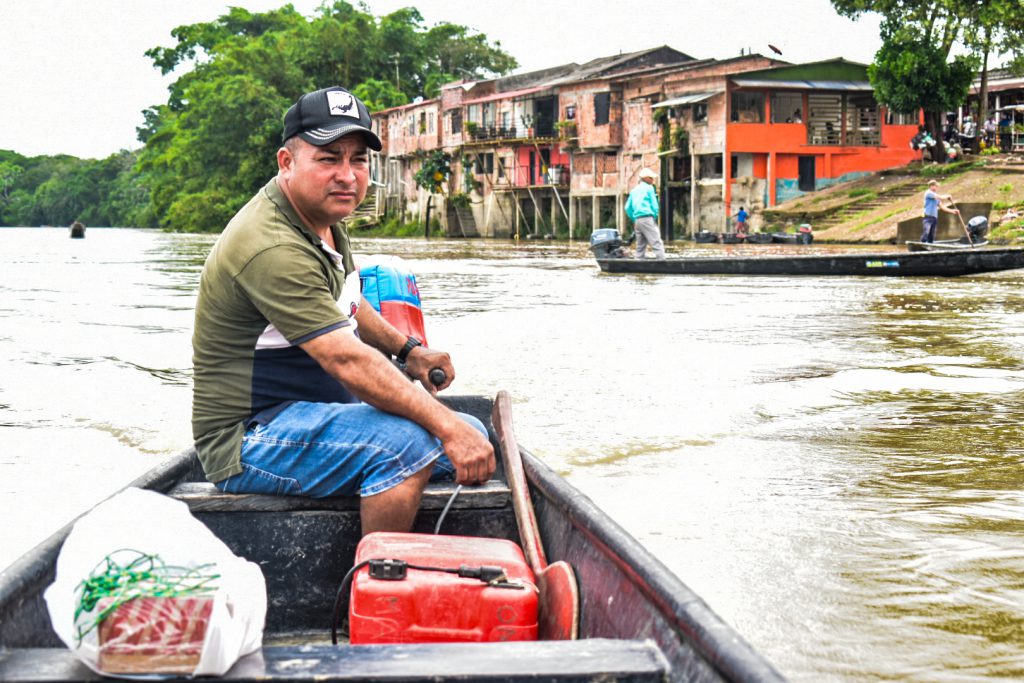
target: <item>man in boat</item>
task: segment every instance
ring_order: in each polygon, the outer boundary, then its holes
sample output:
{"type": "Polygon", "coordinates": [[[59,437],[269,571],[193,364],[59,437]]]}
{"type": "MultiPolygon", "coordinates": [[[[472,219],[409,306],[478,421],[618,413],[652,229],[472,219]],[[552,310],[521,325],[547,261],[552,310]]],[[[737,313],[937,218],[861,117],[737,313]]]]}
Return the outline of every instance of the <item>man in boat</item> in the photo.
{"type": "Polygon", "coordinates": [[[630,193],[626,203],[625,210],[628,216],[634,223],[634,228],[636,239],[636,245],[635,257],[641,259],[645,257],[646,249],[649,244],[657,259],[665,259],[665,251],[657,221],[659,213],[659,205],[657,196],[654,186],[658,176],[654,171],[648,168],[642,168],[639,173],[640,182],[630,193]]]}
{"type": "Polygon", "coordinates": [[[195,316],[193,434],[207,478],[225,492],[312,496],[360,495],[362,531],[410,531],[427,481],[453,476],[460,485],[487,482],[495,468],[494,454],[482,423],[470,416],[451,411],[435,398],[436,392],[449,386],[456,375],[448,353],[428,348],[389,325],[360,294],[360,279],[343,220],[364,200],[369,182],[369,151],[382,149],[364,104],[343,87],[331,87],[303,95],[284,115],[283,145],[277,152],[278,173],[230,221],[206,260],[201,278],[195,316]],[[429,379],[430,370],[440,368],[447,376],[436,388],[429,379]],[[390,361],[392,355],[426,390],[417,386],[390,361]]]}
{"type": "Polygon", "coordinates": [[[929,182],[924,198],[923,230],[920,242],[930,243],[934,242],[938,220],[938,214],[939,210],[949,213],[958,214],[959,210],[955,208],[950,208],[942,205],[941,201],[952,201],[952,196],[948,194],[944,195],[938,194],[938,181],[934,179],[929,182]]]}

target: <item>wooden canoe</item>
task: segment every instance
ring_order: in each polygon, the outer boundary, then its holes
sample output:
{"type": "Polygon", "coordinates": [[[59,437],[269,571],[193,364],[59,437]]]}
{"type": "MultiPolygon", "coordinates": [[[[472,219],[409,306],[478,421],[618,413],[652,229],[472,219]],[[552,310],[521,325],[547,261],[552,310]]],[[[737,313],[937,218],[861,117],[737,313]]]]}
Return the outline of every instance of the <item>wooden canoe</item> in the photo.
{"type": "MultiPolygon", "coordinates": [[[[521,446],[520,452],[548,561],[565,560],[574,568],[580,586],[579,640],[469,644],[330,645],[331,609],[339,583],[352,564],[360,528],[357,497],[321,499],[222,494],[204,481],[194,451],[188,451],[131,484],[186,500],[193,513],[239,555],[260,564],[267,581],[269,607],[263,649],[239,660],[224,678],[235,680],[344,681],[582,681],[782,681],[783,677],[658,560],[589,500],[521,446]]],[[[102,680],[64,648],[50,627],[42,592],[53,581],[56,559],[70,524],[0,574],[0,681],[102,680]]],[[[509,489],[501,462],[496,478],[482,487],[464,487],[445,518],[442,533],[519,540],[509,489]]],[[[455,486],[432,483],[425,493],[416,531],[431,533],[455,486]]],[[[454,397],[445,402],[490,424],[492,400],[481,397],[454,397]]],[[[499,443],[491,426],[491,443],[499,443]]]]}
{"type": "Polygon", "coordinates": [[[908,251],[945,251],[954,250],[975,249],[987,246],[989,241],[983,239],[977,240],[972,244],[967,242],[962,238],[958,240],[942,240],[929,243],[917,241],[908,241],[905,243],[908,251]]]}
{"type": "Polygon", "coordinates": [[[745,275],[876,276],[957,276],[1024,268],[1024,248],[1000,248],[911,252],[782,255],[778,256],[757,256],[689,257],[658,259],[603,258],[596,259],[602,271],[609,273],[697,275],[720,274],[745,275]]]}

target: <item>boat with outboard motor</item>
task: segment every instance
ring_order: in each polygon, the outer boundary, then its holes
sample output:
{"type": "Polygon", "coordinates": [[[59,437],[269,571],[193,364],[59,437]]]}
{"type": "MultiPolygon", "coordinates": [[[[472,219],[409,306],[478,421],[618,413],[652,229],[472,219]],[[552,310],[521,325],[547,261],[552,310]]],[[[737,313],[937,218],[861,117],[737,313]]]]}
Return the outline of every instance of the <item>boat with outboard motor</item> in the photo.
{"type": "MultiPolygon", "coordinates": [[[[262,649],[239,659],[223,678],[231,680],[460,682],[613,681],[783,681],[783,676],[713,612],[703,600],[587,498],[525,449],[518,446],[544,552],[552,563],[569,562],[578,582],[578,639],[517,642],[331,645],[332,610],[340,581],[352,566],[360,536],[359,499],[224,494],[205,481],[195,452],[188,450],[131,485],[163,493],[188,504],[190,511],[236,554],[260,565],[266,579],[268,608],[262,649]]],[[[0,681],[102,680],[63,646],[52,629],[42,593],[54,579],[56,561],[70,524],[0,574],[0,681]]],[[[482,486],[457,489],[454,484],[431,483],[424,493],[415,531],[430,534],[442,520],[444,534],[520,540],[502,445],[510,442],[491,425],[493,402],[486,397],[455,397],[444,400],[451,408],[475,415],[487,425],[500,462],[495,478],[482,486]]]]}
{"type": "Polygon", "coordinates": [[[627,257],[617,230],[605,227],[592,233],[590,247],[602,271],[610,273],[697,275],[719,274],[752,275],[878,276],[957,276],[1024,268],[1024,248],[975,249],[911,252],[865,252],[833,254],[761,255],[745,256],[735,255],[654,259],[635,259],[627,257]]]}

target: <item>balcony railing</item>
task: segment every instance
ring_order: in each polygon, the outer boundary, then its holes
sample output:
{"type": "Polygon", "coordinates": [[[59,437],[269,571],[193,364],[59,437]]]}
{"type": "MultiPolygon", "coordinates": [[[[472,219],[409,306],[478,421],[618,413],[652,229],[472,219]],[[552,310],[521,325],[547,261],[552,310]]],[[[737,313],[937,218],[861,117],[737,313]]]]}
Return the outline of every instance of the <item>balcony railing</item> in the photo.
{"type": "Polygon", "coordinates": [[[553,138],[557,136],[554,125],[548,124],[528,128],[521,126],[516,127],[490,126],[478,125],[472,128],[467,127],[467,135],[472,142],[484,142],[498,140],[507,140],[541,138],[553,138]]]}

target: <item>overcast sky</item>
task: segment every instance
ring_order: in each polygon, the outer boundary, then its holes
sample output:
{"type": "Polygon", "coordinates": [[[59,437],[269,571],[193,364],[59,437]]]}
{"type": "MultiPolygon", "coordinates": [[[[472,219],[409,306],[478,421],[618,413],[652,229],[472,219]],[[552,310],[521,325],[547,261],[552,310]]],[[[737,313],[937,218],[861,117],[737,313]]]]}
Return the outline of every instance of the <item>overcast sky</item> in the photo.
{"type": "MultiPolygon", "coordinates": [[[[138,148],[134,129],[142,123],[141,110],[166,101],[166,87],[174,79],[162,77],[143,53],[151,47],[174,45],[170,30],[180,25],[213,20],[233,5],[261,12],[284,5],[284,0],[0,0],[0,147],[28,155],[68,153],[80,157],[102,158],[122,148],[138,148]]],[[[782,59],[796,63],[840,57],[869,64],[879,46],[878,19],[872,15],[853,22],[837,16],[828,0],[716,0],[698,3],[675,0],[553,2],[549,0],[367,0],[370,11],[379,16],[408,5],[419,8],[428,26],[443,21],[462,24],[485,34],[518,59],[523,71],[663,45],[667,45],[698,58],[735,56],[743,49],[772,55],[769,44],[782,50],[782,59]]],[[[296,9],[309,17],[320,4],[320,0],[294,0],[296,9]]]]}

